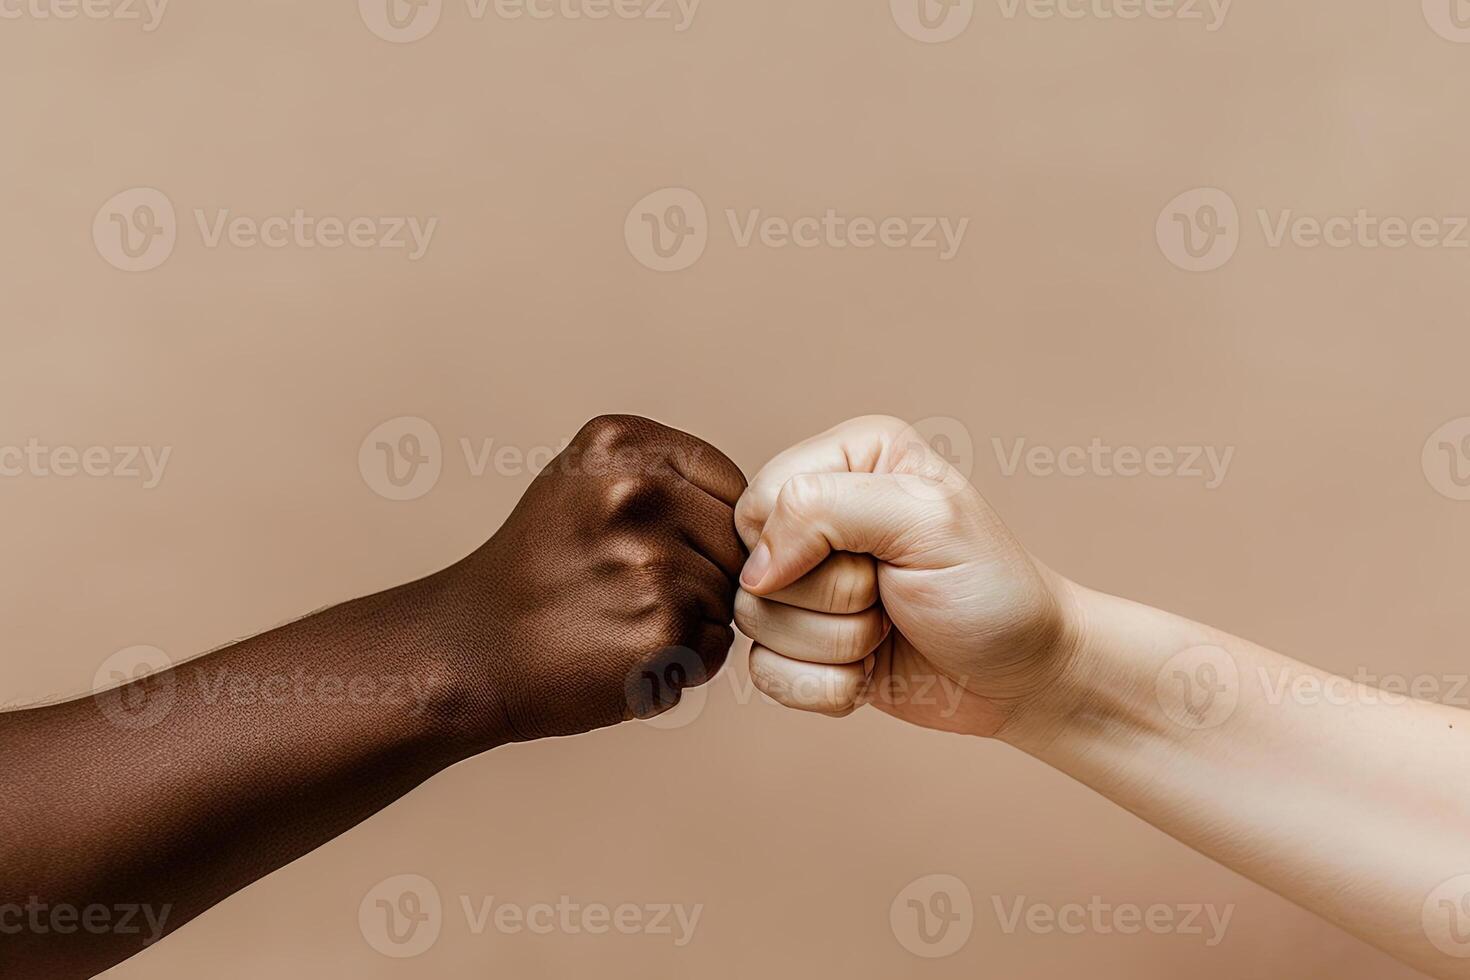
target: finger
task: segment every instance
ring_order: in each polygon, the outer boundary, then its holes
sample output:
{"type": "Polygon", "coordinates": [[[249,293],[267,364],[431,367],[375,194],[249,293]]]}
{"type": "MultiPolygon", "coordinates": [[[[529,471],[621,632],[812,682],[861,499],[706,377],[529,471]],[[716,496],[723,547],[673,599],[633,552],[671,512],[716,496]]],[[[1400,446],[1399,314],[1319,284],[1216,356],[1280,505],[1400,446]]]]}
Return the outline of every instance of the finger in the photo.
{"type": "Polygon", "coordinates": [[[706,684],[716,676],[725,663],[734,640],[732,627],[708,623],[696,623],[687,631],[682,643],[650,651],[625,677],[625,703],[624,720],[653,718],[677,706],[683,691],[706,684]]]}
{"type": "Polygon", "coordinates": [[[901,420],[883,416],[866,416],[847,421],[795,445],[772,458],[755,476],[737,504],[736,517],[737,527],[747,547],[755,547],[765,523],[775,506],[781,487],[796,475],[829,472],[878,472],[886,448],[908,427],[901,420]]]}
{"type": "Polygon", "coordinates": [[[856,613],[873,606],[879,597],[876,562],[870,556],[836,551],[814,569],[789,586],[766,597],[782,604],[815,611],[838,614],[856,613]]]}
{"type": "Polygon", "coordinates": [[[709,443],[690,434],[671,429],[673,435],[668,455],[669,465],[688,482],[716,499],[733,508],[747,487],[746,477],[739,467],[722,452],[709,443]]]}
{"type": "Polygon", "coordinates": [[[772,699],[789,708],[840,717],[850,714],[859,706],[866,682],[865,664],[815,664],[786,658],[756,643],[751,649],[750,666],[752,680],[756,687],[772,699]]]}
{"type": "Polygon", "coordinates": [[[743,545],[735,529],[732,507],[684,480],[674,480],[673,505],[681,516],[679,523],[687,544],[725,574],[732,583],[737,579],[747,556],[743,545]]]}
{"type": "Polygon", "coordinates": [[[673,472],[733,508],[746,485],[746,479],[737,466],[712,445],[690,434],[643,417],[625,415],[603,415],[585,424],[555,463],[557,468],[572,474],[583,472],[594,475],[649,476],[673,472]]]}
{"type": "Polygon", "coordinates": [[[892,474],[826,473],[797,476],[786,483],[742,574],[741,584],[753,594],[766,596],[792,585],[836,550],[870,554],[881,562],[902,564],[910,542],[922,536],[925,527],[947,514],[942,505],[913,492],[899,481],[916,479],[892,474]]]}
{"type": "Polygon", "coordinates": [[[727,574],[699,552],[687,548],[677,560],[678,576],[683,594],[683,612],[687,613],[690,622],[699,621],[723,626],[730,625],[734,616],[735,591],[727,574]]]}
{"type": "Polygon", "coordinates": [[[704,621],[690,637],[691,648],[699,655],[703,675],[692,678],[686,686],[691,688],[701,686],[713,680],[723,667],[736,638],[734,628],[727,623],[723,625],[704,621]]]}
{"type": "Polygon", "coordinates": [[[754,596],[742,590],[737,595],[735,605],[735,624],[744,634],[763,646],[788,658],[817,664],[844,664],[859,663],[866,659],[881,642],[890,627],[881,609],[874,607],[852,615],[832,615],[785,605],[754,596]]]}

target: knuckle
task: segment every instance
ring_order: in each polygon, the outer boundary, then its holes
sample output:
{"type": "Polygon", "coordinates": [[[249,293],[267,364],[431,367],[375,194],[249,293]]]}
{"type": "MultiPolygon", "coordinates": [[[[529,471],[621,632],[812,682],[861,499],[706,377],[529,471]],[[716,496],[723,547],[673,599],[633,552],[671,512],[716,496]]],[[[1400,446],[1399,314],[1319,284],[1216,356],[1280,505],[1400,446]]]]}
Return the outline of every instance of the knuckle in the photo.
{"type": "Polygon", "coordinates": [[[658,615],[665,605],[663,598],[655,592],[640,592],[633,601],[630,612],[633,618],[639,622],[648,622],[658,615]]]}
{"type": "Polygon", "coordinates": [[[736,529],[743,541],[752,546],[759,537],[764,523],[765,509],[752,492],[745,492],[737,502],[734,512],[734,517],[736,529]]]}
{"type": "Polygon", "coordinates": [[[756,686],[764,693],[779,701],[783,701],[789,687],[788,679],[778,655],[764,647],[757,645],[752,648],[749,661],[749,667],[752,679],[756,686]]]}
{"type": "Polygon", "coordinates": [[[868,627],[862,616],[850,616],[839,619],[831,635],[830,652],[835,663],[844,663],[865,655],[867,651],[861,649],[865,643],[868,632],[868,627]]]}
{"type": "Polygon", "coordinates": [[[637,536],[617,544],[616,559],[623,571],[657,580],[671,569],[672,561],[667,549],[653,542],[637,536]]]}
{"type": "Polygon", "coordinates": [[[935,503],[937,514],[947,527],[970,522],[973,516],[971,512],[971,497],[964,493],[944,493],[935,503]]]}
{"type": "Polygon", "coordinates": [[[719,454],[711,446],[686,434],[670,432],[670,438],[661,441],[660,448],[663,456],[686,472],[708,471],[718,466],[719,454]]]}
{"type": "Polygon", "coordinates": [[[841,614],[858,613],[871,607],[876,603],[878,596],[876,573],[873,561],[865,556],[839,553],[827,574],[826,610],[841,614]]]}
{"type": "Polygon", "coordinates": [[[662,515],[667,506],[667,492],[658,480],[646,474],[631,474],[617,477],[604,485],[601,491],[602,514],[610,521],[622,519],[633,520],[653,520],[662,515]]]}
{"type": "Polygon", "coordinates": [[[620,441],[630,434],[636,421],[635,417],[623,415],[601,415],[587,422],[579,432],[576,441],[594,445],[608,444],[620,441]]]}
{"type": "Polygon", "coordinates": [[[629,675],[627,683],[628,702],[633,717],[651,717],[678,704],[683,689],[703,683],[706,671],[697,652],[677,646],[665,646],[638,661],[629,675]]]}
{"type": "Polygon", "coordinates": [[[902,419],[892,415],[884,414],[874,414],[855,418],[850,424],[855,428],[882,433],[893,434],[902,432],[909,428],[909,423],[902,419]]]}
{"type": "Polygon", "coordinates": [[[649,467],[640,464],[641,458],[649,453],[649,447],[657,443],[655,436],[658,426],[649,420],[629,415],[603,415],[593,419],[583,426],[574,441],[583,454],[599,465],[620,472],[637,472],[649,467]]]}
{"type": "Polygon", "coordinates": [[[650,645],[659,648],[664,648],[680,646],[686,641],[690,616],[680,603],[670,600],[660,604],[647,619],[650,645]]]}
{"type": "Polygon", "coordinates": [[[821,510],[826,501],[828,492],[828,482],[821,474],[803,474],[791,478],[781,487],[776,506],[792,515],[799,517],[812,514],[821,510]]]}
{"type": "Polygon", "coordinates": [[[714,645],[703,650],[705,663],[707,667],[707,676],[701,680],[701,684],[715,677],[723,667],[735,642],[735,633],[733,628],[727,625],[712,633],[710,642],[714,645]]]}
{"type": "Polygon", "coordinates": [[[747,637],[758,638],[761,616],[761,600],[742,589],[737,591],[734,607],[734,622],[747,637]]]}

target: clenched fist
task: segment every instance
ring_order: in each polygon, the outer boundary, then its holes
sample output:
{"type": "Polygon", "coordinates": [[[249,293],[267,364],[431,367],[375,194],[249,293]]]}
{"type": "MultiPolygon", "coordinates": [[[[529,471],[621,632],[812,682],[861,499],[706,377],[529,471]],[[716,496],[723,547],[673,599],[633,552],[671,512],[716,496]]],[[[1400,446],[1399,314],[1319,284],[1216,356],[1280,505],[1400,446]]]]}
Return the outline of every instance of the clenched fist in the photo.
{"type": "Polygon", "coordinates": [[[869,416],[844,423],[777,456],[756,476],[737,507],[737,524],[752,551],[736,606],[736,624],[755,641],[750,666],[756,686],[787,706],[840,716],[867,702],[914,725],[991,736],[1059,674],[1070,655],[1068,584],[1029,557],[974,488],[903,421],[869,416]]]}
{"type": "Polygon", "coordinates": [[[487,727],[477,736],[490,743],[576,734],[665,711],[677,704],[681,689],[706,682],[721,668],[732,642],[732,603],[745,553],[734,526],[733,509],[746,484],[742,473],[725,455],[699,439],[643,418],[607,415],[587,424],[563,453],[539,475],[499,532],[470,557],[441,574],[435,617],[452,653],[455,676],[468,679],[470,713],[487,727]]]}

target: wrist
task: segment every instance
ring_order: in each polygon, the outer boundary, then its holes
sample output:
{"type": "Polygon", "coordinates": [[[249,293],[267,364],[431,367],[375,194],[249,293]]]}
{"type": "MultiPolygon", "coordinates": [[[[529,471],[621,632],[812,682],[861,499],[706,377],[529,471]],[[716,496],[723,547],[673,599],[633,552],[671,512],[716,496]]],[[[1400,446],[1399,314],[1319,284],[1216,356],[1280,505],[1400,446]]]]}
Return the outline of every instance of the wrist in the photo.
{"type": "Polygon", "coordinates": [[[1062,614],[1056,673],[1051,682],[1012,717],[998,738],[1033,755],[1044,755],[1057,741],[1091,738],[1148,724],[1150,698],[1154,700],[1159,665],[1167,658],[1162,651],[1188,647],[1189,641],[1182,634],[1183,621],[1131,601],[1092,590],[1058,576],[1055,588],[1062,614]]]}
{"type": "Polygon", "coordinates": [[[488,665],[494,652],[488,648],[498,634],[489,617],[466,617],[460,566],[455,566],[384,594],[389,600],[382,612],[387,638],[397,660],[405,666],[411,684],[417,692],[415,719],[419,732],[448,765],[516,740],[506,723],[500,700],[500,685],[493,683],[488,665]]]}

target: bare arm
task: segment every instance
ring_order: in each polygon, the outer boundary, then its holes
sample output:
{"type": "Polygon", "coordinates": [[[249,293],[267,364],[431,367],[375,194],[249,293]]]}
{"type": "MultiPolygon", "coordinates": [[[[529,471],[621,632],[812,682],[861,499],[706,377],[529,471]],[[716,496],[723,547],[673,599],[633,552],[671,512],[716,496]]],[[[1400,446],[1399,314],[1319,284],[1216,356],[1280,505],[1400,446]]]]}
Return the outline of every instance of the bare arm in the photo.
{"type": "Polygon", "coordinates": [[[1082,645],[1063,679],[1001,735],[1005,740],[1081,781],[1171,835],[1421,970],[1440,977],[1470,977],[1470,713],[1357,684],[1179,617],[1117,598],[1079,589],[1082,645]]]}
{"type": "Polygon", "coordinates": [[[720,669],[730,645],[734,582],[744,555],[733,525],[733,507],[745,480],[731,461],[695,438],[646,420],[613,416],[592,422],[534,483],[499,533],[467,559],[420,582],[333,608],[111,692],[60,704],[0,714],[0,976],[85,978],[122,960],[241,888],[355,825],[452,763],[507,742],[571,735],[658,713],[676,704],[682,687],[700,684],[720,669]]]}
{"type": "Polygon", "coordinates": [[[756,477],[737,508],[737,522],[752,551],[736,606],[738,625],[754,639],[750,670],[760,689],[791,707],[841,716],[866,703],[916,726],[1002,739],[1073,776],[1176,838],[1426,972],[1443,977],[1470,977],[1470,713],[1363,687],[1180,617],[1077,587],[1030,557],[973,487],[899,420],[869,417],[848,422],[776,456],[756,477]],[[953,707],[906,697],[904,692],[929,689],[935,680],[960,693],[953,707]]]}
{"type": "Polygon", "coordinates": [[[0,764],[6,794],[0,817],[0,973],[19,976],[86,977],[130,956],[234,892],[350,828],[460,758],[505,740],[492,731],[470,738],[471,698],[458,690],[453,664],[436,660],[434,609],[441,581],[434,580],[349,603],[96,697],[0,715],[0,764]]]}

